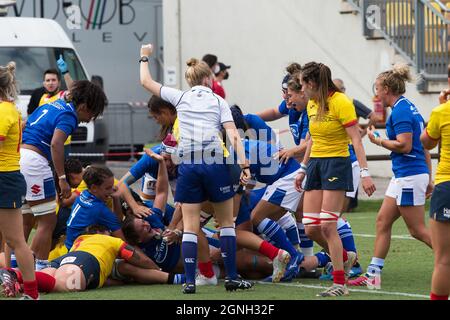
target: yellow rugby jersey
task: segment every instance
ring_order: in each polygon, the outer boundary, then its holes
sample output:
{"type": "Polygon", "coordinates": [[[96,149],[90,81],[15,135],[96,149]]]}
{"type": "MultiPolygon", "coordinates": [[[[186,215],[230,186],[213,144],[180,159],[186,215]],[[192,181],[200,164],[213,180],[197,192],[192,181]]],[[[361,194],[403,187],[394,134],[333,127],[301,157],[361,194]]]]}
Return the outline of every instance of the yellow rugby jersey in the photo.
{"type": "Polygon", "coordinates": [[[115,259],[118,258],[121,250],[127,244],[122,239],[102,234],[91,234],[87,235],[81,235],[75,240],[70,252],[81,251],[89,253],[96,258],[100,266],[100,279],[98,287],[102,287],[107,278],[110,274],[112,270],[115,259]]]}
{"type": "Polygon", "coordinates": [[[440,139],[441,148],[440,153],[440,161],[438,165],[436,174],[435,179],[435,185],[443,182],[450,181],[450,101],[449,101],[433,109],[427,126],[426,131],[429,137],[436,140],[440,139]]]}
{"type": "Polygon", "coordinates": [[[63,237],[63,238],[59,240],[54,249],[50,251],[48,259],[48,261],[51,261],[60,257],[68,253],[67,247],[64,245],[65,237],[63,237]]]}
{"type": "Polygon", "coordinates": [[[328,110],[321,121],[317,121],[316,117],[318,109],[318,103],[312,99],[308,101],[307,110],[309,121],[309,130],[313,143],[311,153],[311,157],[321,158],[328,157],[347,157],[350,155],[348,149],[349,138],[346,132],[345,128],[356,124],[357,120],[355,108],[351,100],[344,94],[339,92],[335,92],[327,98],[328,110]]]}
{"type": "MultiPolygon", "coordinates": [[[[39,102],[39,105],[37,106],[41,106],[45,104],[53,102],[64,97],[64,95],[65,91],[59,91],[52,96],[51,96],[47,93],[43,94],[39,102]]],[[[71,134],[66,140],[64,144],[65,145],[69,145],[71,142],[71,134]]]]}
{"type": "MultiPolygon", "coordinates": [[[[73,189],[71,190],[79,194],[80,195],[83,191],[88,189],[87,185],[83,179],[76,189],[73,189]]],[[[113,209],[113,201],[110,197],[106,202],[107,207],[112,211],[113,209]]],[[[117,186],[119,182],[120,181],[115,178],[114,179],[114,186],[117,186]]]]}
{"type": "Polygon", "coordinates": [[[21,120],[22,122],[21,115],[14,103],[8,102],[0,102],[0,140],[3,145],[0,151],[0,172],[8,172],[20,170],[19,159],[20,161],[20,146],[22,139],[21,120]]]}

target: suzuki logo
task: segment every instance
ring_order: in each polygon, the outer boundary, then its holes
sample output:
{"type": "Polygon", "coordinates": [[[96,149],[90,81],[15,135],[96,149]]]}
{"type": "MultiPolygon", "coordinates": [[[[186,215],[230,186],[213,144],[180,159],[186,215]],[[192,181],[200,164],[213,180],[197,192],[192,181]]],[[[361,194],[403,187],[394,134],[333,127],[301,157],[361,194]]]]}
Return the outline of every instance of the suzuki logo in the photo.
{"type": "Polygon", "coordinates": [[[41,192],[41,188],[40,186],[35,184],[35,186],[34,184],[31,188],[31,190],[33,194],[37,194],[41,192]]]}

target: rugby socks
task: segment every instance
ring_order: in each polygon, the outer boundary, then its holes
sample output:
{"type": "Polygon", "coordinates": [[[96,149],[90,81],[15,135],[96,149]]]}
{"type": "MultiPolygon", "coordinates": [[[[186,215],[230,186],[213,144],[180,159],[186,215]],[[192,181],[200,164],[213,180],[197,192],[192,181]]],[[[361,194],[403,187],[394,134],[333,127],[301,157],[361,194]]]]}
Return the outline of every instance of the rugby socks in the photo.
{"type": "Polygon", "coordinates": [[[184,274],[179,274],[169,273],[168,276],[167,284],[182,284],[186,282],[186,278],[184,274]]]}
{"type": "Polygon", "coordinates": [[[184,232],[182,240],[182,250],[184,267],[186,278],[186,283],[195,284],[196,267],[197,263],[197,235],[193,233],[184,232]]]}
{"type": "Polygon", "coordinates": [[[344,248],[343,251],[343,262],[346,262],[348,259],[348,255],[346,250],[344,248]]]}
{"type": "Polygon", "coordinates": [[[32,299],[37,300],[39,297],[37,281],[35,280],[33,281],[25,281],[23,282],[24,290],[24,294],[25,294],[31,297],[32,299]]]}
{"type": "Polygon", "coordinates": [[[314,245],[313,241],[308,238],[306,234],[304,225],[302,223],[298,222],[297,223],[297,227],[299,235],[300,241],[300,246],[302,253],[306,256],[312,256],[313,254],[313,245],[314,245]]]}
{"type": "MultiPolygon", "coordinates": [[[[35,271],[35,279],[37,291],[42,292],[48,293],[52,292],[54,288],[56,283],[56,279],[52,276],[43,272],[35,271]]],[[[28,287],[32,290],[33,282],[35,281],[28,281],[30,282],[23,281],[23,278],[21,272],[17,269],[7,269],[15,272],[17,276],[17,279],[19,283],[24,284],[24,292],[32,297],[34,297],[26,291],[25,287],[25,283],[28,283],[28,287]]]]}
{"type": "Polygon", "coordinates": [[[343,246],[343,248],[347,251],[357,252],[353,234],[350,224],[343,219],[339,217],[338,224],[338,233],[341,239],[343,246]]]}
{"type": "Polygon", "coordinates": [[[201,274],[208,278],[210,278],[214,276],[215,275],[213,269],[212,262],[211,260],[207,262],[199,262],[198,264],[198,268],[201,274]]]}
{"type": "Polygon", "coordinates": [[[318,268],[322,268],[326,266],[327,264],[327,263],[331,262],[331,258],[330,257],[326,252],[322,251],[315,254],[315,255],[318,261],[318,268]]]}
{"type": "Polygon", "coordinates": [[[224,265],[226,272],[227,276],[231,279],[237,279],[236,254],[236,235],[234,227],[224,227],[220,229],[220,244],[222,257],[224,261],[224,265]]]}
{"type": "Polygon", "coordinates": [[[270,242],[275,243],[275,246],[282,249],[287,251],[292,257],[299,255],[297,251],[288,239],[286,235],[282,229],[277,223],[272,220],[265,218],[257,227],[258,231],[263,234],[268,238],[270,242]]]}
{"type": "Polygon", "coordinates": [[[283,229],[286,234],[286,236],[293,246],[298,248],[300,243],[299,233],[298,232],[295,220],[290,212],[288,212],[282,217],[277,221],[278,225],[283,229]]]}
{"type": "Polygon", "coordinates": [[[274,260],[276,256],[277,256],[280,249],[278,248],[277,248],[268,242],[267,241],[263,241],[261,244],[259,250],[258,248],[258,252],[267,257],[271,260],[274,260]]]}
{"type": "Polygon", "coordinates": [[[436,295],[432,293],[430,293],[430,300],[448,300],[449,296],[447,295],[439,296],[441,295],[436,295]]]}
{"type": "Polygon", "coordinates": [[[370,275],[380,275],[384,266],[384,259],[373,257],[368,267],[367,268],[367,274],[370,275]]]}
{"type": "Polygon", "coordinates": [[[332,272],[333,278],[333,282],[336,284],[340,285],[344,285],[345,283],[345,275],[344,270],[335,270],[332,272]]]}

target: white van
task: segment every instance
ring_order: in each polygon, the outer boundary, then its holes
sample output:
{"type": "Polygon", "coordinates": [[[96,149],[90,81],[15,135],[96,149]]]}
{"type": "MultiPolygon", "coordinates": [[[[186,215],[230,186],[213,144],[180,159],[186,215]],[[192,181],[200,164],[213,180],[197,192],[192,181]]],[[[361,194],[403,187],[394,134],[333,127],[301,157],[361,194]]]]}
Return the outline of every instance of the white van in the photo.
{"type": "MultiPolygon", "coordinates": [[[[61,54],[67,64],[71,77],[75,80],[84,80],[90,78],[80,59],[72,43],[60,25],[56,22],[49,19],[17,17],[0,16],[0,65],[4,65],[11,60],[16,62],[16,74],[20,90],[18,106],[25,121],[27,114],[27,108],[32,91],[42,86],[44,71],[51,68],[57,69],[56,61],[61,54]]],[[[94,122],[81,123],[72,136],[72,153],[101,153],[106,152],[108,146],[107,131],[104,123],[100,119],[94,122]]],[[[62,89],[66,89],[64,81],[62,81],[62,89]]]]}

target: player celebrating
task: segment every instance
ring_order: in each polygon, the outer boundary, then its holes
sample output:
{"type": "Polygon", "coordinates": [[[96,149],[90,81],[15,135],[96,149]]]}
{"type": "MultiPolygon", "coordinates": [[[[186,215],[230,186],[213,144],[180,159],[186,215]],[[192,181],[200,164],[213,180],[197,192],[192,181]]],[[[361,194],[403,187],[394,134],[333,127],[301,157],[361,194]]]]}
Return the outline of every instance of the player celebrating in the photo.
{"type": "Polygon", "coordinates": [[[177,109],[180,136],[179,149],[183,157],[179,166],[175,200],[182,203],[184,230],[182,245],[186,276],[186,284],[183,293],[195,293],[195,272],[197,256],[197,235],[199,231],[201,203],[209,199],[213,204],[217,219],[221,228],[220,233],[220,242],[227,274],[225,285],[226,290],[247,289],[252,287],[251,283],[239,278],[236,269],[236,237],[233,222],[233,197],[234,193],[228,167],[223,160],[222,142],[219,137],[221,126],[225,128],[230,141],[237,152],[242,170],[242,183],[246,184],[250,176],[249,167],[245,159],[244,150],[232,118],[230,110],[226,101],[211,92],[213,76],[210,69],[206,64],[195,59],[189,59],[185,76],[187,81],[192,88],[185,92],[163,86],[152,79],[147,63],[153,49],[151,45],[141,47],[140,72],[142,85],[149,91],[174,105],[177,109]]]}

